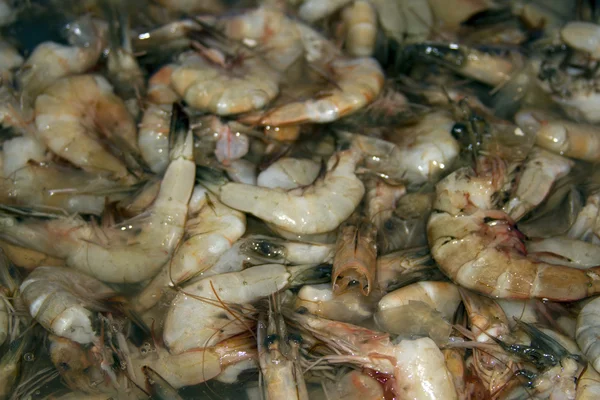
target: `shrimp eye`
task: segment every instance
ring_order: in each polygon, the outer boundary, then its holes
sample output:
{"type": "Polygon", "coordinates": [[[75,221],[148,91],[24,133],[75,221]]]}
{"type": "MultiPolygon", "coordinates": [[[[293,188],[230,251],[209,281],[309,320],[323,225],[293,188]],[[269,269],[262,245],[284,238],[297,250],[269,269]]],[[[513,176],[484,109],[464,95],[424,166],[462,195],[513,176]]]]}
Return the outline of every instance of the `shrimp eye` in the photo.
{"type": "Polygon", "coordinates": [[[289,334],[288,335],[288,342],[294,342],[299,344],[303,341],[301,336],[299,334],[291,333],[289,334]]]}
{"type": "Polygon", "coordinates": [[[466,125],[464,123],[458,122],[452,126],[451,131],[452,136],[456,139],[458,139],[464,135],[467,129],[466,125]]]}
{"type": "Polygon", "coordinates": [[[391,231],[395,228],[395,224],[393,220],[393,219],[390,218],[384,222],[384,226],[385,230],[391,231]]]}
{"type": "Polygon", "coordinates": [[[279,341],[279,335],[275,334],[271,334],[266,336],[264,344],[265,344],[265,347],[268,347],[274,344],[279,341]]]}
{"type": "Polygon", "coordinates": [[[58,365],[61,370],[66,371],[70,370],[70,368],[69,364],[65,362],[60,362],[62,363],[58,363],[60,364],[58,365]]]}
{"type": "Polygon", "coordinates": [[[305,307],[298,307],[300,308],[296,309],[296,313],[300,314],[304,314],[308,313],[308,309],[305,307]]]}

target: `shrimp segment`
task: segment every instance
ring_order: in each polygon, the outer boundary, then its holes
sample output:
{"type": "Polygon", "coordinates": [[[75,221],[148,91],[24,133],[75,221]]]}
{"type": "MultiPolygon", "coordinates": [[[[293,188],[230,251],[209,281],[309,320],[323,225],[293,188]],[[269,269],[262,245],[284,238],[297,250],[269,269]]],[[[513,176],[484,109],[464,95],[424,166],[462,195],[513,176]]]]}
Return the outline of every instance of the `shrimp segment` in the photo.
{"type": "Polygon", "coordinates": [[[581,270],[534,261],[526,256],[524,245],[520,234],[514,228],[510,218],[504,213],[494,209],[495,197],[505,183],[504,173],[486,172],[476,173],[469,168],[461,168],[439,182],[436,187],[437,195],[434,206],[435,210],[430,217],[427,230],[432,255],[444,273],[461,286],[492,297],[501,298],[544,298],[556,301],[569,301],[581,299],[600,292],[600,268],[581,270]]]}
{"type": "Polygon", "coordinates": [[[269,223],[289,232],[300,234],[311,234],[328,232],[333,230],[353,212],[363,197],[365,189],[362,183],[354,173],[356,166],[361,159],[361,155],[357,151],[347,150],[332,156],[328,163],[327,172],[323,178],[317,180],[311,186],[299,188],[287,191],[282,189],[274,189],[236,183],[228,183],[219,187],[215,191],[223,203],[228,206],[241,211],[248,212],[269,223]]]}
{"type": "Polygon", "coordinates": [[[127,165],[105,149],[100,140],[119,140],[133,152],[137,152],[136,136],[137,132],[134,122],[125,105],[112,91],[112,87],[104,78],[94,75],[82,75],[61,79],[45,90],[43,94],[37,97],[35,104],[37,134],[40,140],[44,143],[56,154],[90,172],[108,172],[118,179],[126,179],[129,175],[127,165]]]}
{"type": "Polygon", "coordinates": [[[92,343],[98,338],[92,321],[93,311],[99,311],[98,301],[115,295],[114,291],[97,280],[80,272],[61,267],[37,267],[21,284],[20,290],[24,303],[28,306],[30,314],[46,329],[56,335],[64,337],[79,343],[92,343]]]}
{"type": "MultiPolygon", "coordinates": [[[[383,88],[384,76],[380,66],[374,59],[368,58],[347,59],[338,58],[331,61],[328,66],[334,76],[336,87],[332,89],[325,95],[316,100],[294,102],[279,106],[269,110],[258,120],[259,124],[265,126],[273,126],[292,125],[309,122],[318,123],[324,123],[331,122],[357,111],[374,100],[383,88]]],[[[247,122],[255,121],[252,117],[247,122]]]]}
{"type": "Polygon", "coordinates": [[[139,225],[132,221],[122,226],[101,228],[77,218],[59,218],[48,221],[31,221],[18,222],[12,217],[5,217],[0,222],[0,237],[14,244],[34,249],[65,260],[67,265],[89,274],[105,282],[139,282],[153,277],[170,257],[183,234],[187,215],[187,205],[193,189],[195,177],[195,165],[192,159],[192,134],[185,128],[178,127],[178,135],[185,138],[176,143],[171,155],[171,162],[163,178],[158,196],[147,214],[140,217],[143,223],[139,225]]]}
{"type": "Polygon", "coordinates": [[[577,319],[576,334],[576,340],[578,345],[593,367],[596,371],[600,371],[600,342],[598,342],[598,332],[600,329],[600,297],[598,297],[586,304],[580,312],[577,319]]]}

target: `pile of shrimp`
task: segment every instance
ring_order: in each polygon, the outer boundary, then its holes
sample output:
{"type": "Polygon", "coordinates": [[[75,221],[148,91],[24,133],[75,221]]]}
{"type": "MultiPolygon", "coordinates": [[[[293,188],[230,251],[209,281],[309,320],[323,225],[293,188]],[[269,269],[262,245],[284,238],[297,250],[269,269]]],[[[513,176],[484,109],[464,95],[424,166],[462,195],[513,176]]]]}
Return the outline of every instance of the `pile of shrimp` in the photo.
{"type": "Polygon", "coordinates": [[[595,1],[441,0],[146,0],[0,1],[0,399],[411,399],[597,399],[600,395],[600,173],[600,17],[595,1]]]}

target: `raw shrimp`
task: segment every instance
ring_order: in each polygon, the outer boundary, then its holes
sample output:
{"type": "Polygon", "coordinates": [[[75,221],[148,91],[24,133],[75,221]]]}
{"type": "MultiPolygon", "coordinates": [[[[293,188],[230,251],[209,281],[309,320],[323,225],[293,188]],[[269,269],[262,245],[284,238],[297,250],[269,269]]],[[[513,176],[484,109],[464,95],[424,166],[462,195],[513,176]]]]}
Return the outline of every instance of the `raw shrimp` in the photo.
{"type": "MultiPolygon", "coordinates": [[[[60,78],[70,75],[81,74],[92,68],[98,61],[105,46],[104,41],[104,34],[101,27],[94,21],[88,18],[84,18],[67,25],[72,46],[67,46],[52,42],[43,42],[36,47],[23,66],[18,77],[18,83],[28,102],[33,102],[41,92],[60,78]]],[[[87,92],[79,88],[79,92],[87,92]]]]}
{"type": "MultiPolygon", "coordinates": [[[[496,340],[505,340],[510,334],[508,320],[501,307],[493,300],[476,294],[464,289],[460,289],[461,296],[469,317],[469,324],[474,341],[481,343],[496,343],[496,340]]],[[[476,374],[480,379],[488,392],[492,394],[505,387],[513,376],[513,368],[518,369],[510,357],[501,348],[481,349],[475,347],[473,351],[473,367],[476,374]]]]}
{"type": "Polygon", "coordinates": [[[510,217],[496,208],[497,197],[505,183],[506,176],[502,165],[491,159],[479,159],[478,173],[469,168],[460,168],[439,182],[436,187],[435,210],[428,221],[428,237],[432,255],[444,273],[459,285],[489,296],[500,298],[544,298],[557,301],[569,301],[581,299],[600,292],[600,271],[596,268],[582,270],[534,261],[526,256],[523,242],[519,232],[514,230],[510,217]]]}
{"type": "Polygon", "coordinates": [[[315,0],[304,0],[298,10],[299,17],[308,22],[312,23],[317,21],[332,14],[343,7],[352,2],[352,0],[329,0],[325,1],[315,0]]]}
{"type": "Polygon", "coordinates": [[[77,271],[62,267],[38,267],[24,280],[20,287],[21,297],[29,309],[30,314],[46,329],[56,335],[64,337],[79,343],[93,343],[99,340],[94,319],[94,312],[106,310],[101,301],[115,295],[114,291],[107,286],[92,277],[77,271]]]}
{"type": "Polygon", "coordinates": [[[354,135],[339,131],[339,136],[348,139],[366,155],[365,160],[366,166],[370,169],[383,174],[394,180],[418,183],[437,180],[438,176],[450,167],[458,155],[459,151],[459,144],[452,136],[451,132],[455,122],[447,112],[436,112],[425,115],[416,125],[401,129],[395,129],[386,140],[362,135],[354,135]]]}
{"type": "Polygon", "coordinates": [[[277,264],[266,264],[241,271],[212,276],[184,286],[173,301],[166,318],[164,326],[163,339],[170,352],[175,354],[211,346],[246,330],[253,324],[250,318],[254,313],[254,308],[248,304],[286,288],[312,282],[322,282],[330,278],[330,267],[309,265],[305,266],[287,267],[277,264]]]}
{"type": "Polygon", "coordinates": [[[598,372],[600,369],[600,342],[598,342],[598,331],[600,328],[600,297],[597,297],[586,304],[581,310],[577,318],[576,335],[576,340],[579,347],[589,361],[590,365],[598,372]]]}
{"type": "Polygon", "coordinates": [[[379,94],[383,87],[384,81],[384,75],[377,61],[371,58],[361,58],[351,59],[338,57],[327,63],[326,68],[333,74],[331,79],[336,85],[317,98],[304,101],[297,101],[270,108],[258,117],[251,115],[241,120],[265,126],[272,126],[293,125],[310,122],[315,123],[326,123],[334,121],[344,116],[354,113],[373,101],[379,94]]]}
{"type": "Polygon", "coordinates": [[[331,284],[319,284],[317,285],[306,285],[301,288],[294,303],[294,309],[305,309],[309,312],[320,317],[355,324],[359,324],[372,316],[375,308],[375,304],[378,297],[374,293],[369,296],[363,296],[359,287],[352,287],[338,295],[334,294],[332,289],[331,284]]]}
{"type": "Polygon", "coordinates": [[[596,162],[600,161],[600,129],[593,125],[572,122],[560,119],[550,113],[540,110],[527,109],[521,111],[515,116],[515,120],[523,130],[536,134],[536,144],[541,147],[558,154],[573,158],[591,162],[596,162]]]}
{"type": "Polygon", "coordinates": [[[32,270],[40,266],[64,266],[64,260],[52,257],[37,251],[13,245],[4,241],[0,240],[0,247],[12,262],[16,265],[27,270],[32,270]]]}
{"type": "Polygon", "coordinates": [[[300,328],[308,331],[317,338],[323,341],[342,354],[325,356],[322,360],[333,363],[352,363],[392,376],[390,385],[396,398],[433,399],[456,399],[456,392],[450,375],[446,367],[442,353],[432,340],[428,338],[422,338],[414,340],[402,340],[398,342],[391,342],[388,335],[349,324],[320,318],[308,314],[286,313],[285,316],[296,324],[300,328]]]}
{"type": "Polygon", "coordinates": [[[294,339],[288,335],[283,319],[277,311],[270,311],[266,322],[263,318],[258,320],[257,335],[259,363],[265,384],[268,400],[287,399],[308,400],[308,394],[302,370],[298,364],[297,355],[298,345],[292,343],[294,339]]]}
{"type": "Polygon", "coordinates": [[[189,216],[185,226],[185,235],[172,258],[135,299],[135,306],[138,311],[146,310],[159,301],[163,290],[172,284],[179,285],[211,268],[226,251],[244,234],[246,227],[246,219],[244,214],[225,206],[203,188],[197,186],[192,195],[189,206],[189,216]]]}
{"type": "Polygon", "coordinates": [[[13,46],[12,46],[1,37],[0,38],[0,80],[3,82],[12,80],[12,72],[17,68],[22,65],[24,59],[13,46]]]}
{"type": "Polygon", "coordinates": [[[218,186],[210,182],[206,182],[207,186],[216,193],[225,205],[241,211],[248,212],[269,223],[289,232],[300,234],[312,234],[329,232],[337,228],[339,224],[349,217],[362,199],[364,192],[364,186],[354,173],[356,166],[361,159],[360,153],[352,150],[345,150],[331,156],[327,166],[327,171],[323,177],[318,179],[310,186],[289,190],[264,188],[250,185],[235,183],[228,183],[218,186]]]}
{"type": "Polygon", "coordinates": [[[159,105],[150,103],[144,112],[139,128],[137,143],[140,151],[140,155],[153,172],[159,174],[165,171],[169,164],[169,126],[171,118],[172,104],[163,104],[159,105]]]}
{"type": "Polygon", "coordinates": [[[230,366],[249,360],[256,360],[255,339],[247,334],[242,336],[235,337],[222,341],[215,346],[199,350],[190,351],[180,354],[170,354],[163,346],[143,346],[139,348],[128,342],[128,362],[131,366],[129,370],[131,374],[130,378],[140,386],[144,388],[145,378],[142,368],[147,367],[151,368],[172,386],[177,389],[186,386],[195,385],[217,377],[230,366]]]}
{"type": "Polygon", "coordinates": [[[345,34],[345,46],[348,52],[351,56],[362,57],[367,57],[372,55],[374,51],[377,32],[377,16],[376,11],[370,1],[364,0],[355,0],[352,5],[345,8],[342,12],[342,18],[345,34]]]}
{"type": "MultiPolygon", "coordinates": [[[[427,246],[411,248],[390,253],[378,257],[377,262],[377,275],[378,287],[385,292],[390,292],[402,286],[401,282],[411,279],[417,279],[417,281],[426,280],[426,276],[432,272],[439,271],[434,262],[427,246]]],[[[414,283],[410,281],[404,284],[414,283]]]]}
{"type": "Polygon", "coordinates": [[[171,76],[174,70],[177,66],[174,64],[169,64],[160,68],[148,81],[147,99],[151,104],[162,105],[170,105],[179,100],[179,97],[171,86],[171,76]]]}
{"type": "Polygon", "coordinates": [[[513,220],[517,221],[534,209],[537,206],[547,197],[556,180],[567,175],[573,166],[573,162],[563,157],[539,148],[534,147],[529,154],[523,166],[523,171],[519,178],[514,192],[508,201],[503,207],[503,211],[507,213],[513,220]]]}
{"type": "Polygon", "coordinates": [[[262,108],[275,98],[279,92],[277,73],[259,58],[239,55],[239,60],[225,60],[226,56],[218,50],[211,49],[207,51],[216,53],[215,57],[218,61],[209,60],[206,56],[193,52],[188,52],[181,55],[178,65],[173,71],[171,78],[172,87],[191,107],[219,115],[229,115],[242,113],[262,108]]]}
{"type": "Polygon", "coordinates": [[[579,240],[571,239],[567,237],[552,237],[528,241],[526,244],[527,252],[537,259],[552,264],[564,265],[573,268],[586,269],[600,265],[600,246],[579,240]]]}
{"type": "Polygon", "coordinates": [[[102,76],[92,75],[81,75],[60,79],[47,88],[35,101],[37,137],[57,155],[90,172],[99,172],[112,174],[116,178],[130,182],[135,179],[130,174],[126,163],[110,152],[106,150],[103,142],[112,142],[128,155],[135,155],[137,151],[136,135],[137,131],[134,121],[121,99],[114,95],[110,85],[102,76]]]}
{"type": "Polygon", "coordinates": [[[377,306],[377,311],[374,317],[378,327],[384,331],[405,337],[424,336],[429,336],[437,343],[441,345],[447,342],[451,329],[451,322],[461,300],[457,287],[451,283],[445,282],[438,282],[426,281],[412,284],[396,290],[383,296],[377,306]]]}
{"type": "Polygon", "coordinates": [[[158,400],[166,400],[170,399],[177,400],[183,400],[183,398],[178,394],[176,389],[172,386],[161,376],[149,366],[143,366],[142,370],[146,378],[146,385],[152,397],[158,400]]]}
{"type": "Polygon", "coordinates": [[[380,400],[385,399],[385,394],[384,389],[378,380],[368,374],[354,370],[347,373],[338,380],[327,380],[324,385],[324,390],[327,397],[324,398],[340,400],[363,400],[367,399],[372,400],[380,400]]]}
{"type": "Polygon", "coordinates": [[[339,228],[335,254],[333,262],[332,280],[333,290],[336,295],[342,293],[352,284],[357,282],[364,296],[368,296],[375,288],[376,278],[377,236],[377,230],[375,226],[365,219],[360,217],[350,219],[339,228]]]}
{"type": "Polygon", "coordinates": [[[6,217],[1,220],[0,237],[14,244],[31,248],[65,260],[68,266],[78,269],[106,282],[139,282],[150,278],[155,275],[171,256],[183,234],[187,215],[187,205],[193,189],[195,174],[195,166],[192,159],[192,135],[185,124],[174,124],[178,139],[171,152],[171,162],[164,175],[159,193],[151,208],[143,215],[137,218],[141,223],[131,220],[120,226],[100,228],[77,218],[58,218],[48,221],[32,221],[18,222],[12,217],[6,217]]]}
{"type": "Polygon", "coordinates": [[[257,178],[257,185],[263,187],[271,188],[294,189],[300,187],[309,185],[314,182],[318,175],[320,170],[319,164],[309,159],[303,159],[287,157],[282,157],[273,163],[259,174],[257,178]]]}
{"type": "Polygon", "coordinates": [[[25,353],[31,342],[32,334],[28,333],[10,343],[8,349],[5,351],[0,359],[0,398],[7,399],[11,393],[11,390],[17,381],[25,353]]]}

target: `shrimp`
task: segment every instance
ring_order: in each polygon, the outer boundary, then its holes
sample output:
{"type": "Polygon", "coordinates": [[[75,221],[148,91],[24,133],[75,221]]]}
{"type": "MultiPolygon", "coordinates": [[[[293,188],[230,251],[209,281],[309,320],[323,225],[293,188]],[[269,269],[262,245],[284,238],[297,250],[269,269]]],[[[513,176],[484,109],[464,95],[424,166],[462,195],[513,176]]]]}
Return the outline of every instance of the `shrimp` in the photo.
{"type": "MultiPolygon", "coordinates": [[[[133,221],[125,222],[122,226],[99,228],[80,219],[59,217],[49,221],[30,221],[18,222],[12,217],[4,217],[0,223],[0,237],[14,244],[34,249],[56,257],[65,259],[67,266],[83,271],[98,279],[108,282],[139,282],[153,277],[170,258],[184,232],[184,228],[187,217],[187,205],[193,189],[195,176],[195,165],[192,159],[192,135],[185,122],[174,124],[177,140],[171,153],[171,162],[163,178],[158,196],[146,214],[138,218],[143,224],[138,224],[133,221]]],[[[180,117],[178,112],[173,114],[175,120],[179,121],[180,117]]]]}
{"type": "Polygon", "coordinates": [[[529,154],[523,166],[523,171],[520,176],[514,193],[503,207],[503,211],[509,215],[513,220],[518,221],[542,202],[548,195],[555,181],[567,175],[575,163],[561,156],[536,147],[534,147],[529,154]]]}
{"type": "Polygon", "coordinates": [[[211,268],[218,260],[221,255],[231,248],[234,243],[244,234],[246,227],[246,219],[244,214],[225,206],[203,188],[196,187],[191,198],[188,212],[190,215],[185,227],[185,235],[172,258],[135,299],[135,306],[138,311],[146,310],[159,301],[163,290],[171,284],[179,285],[211,268]]]}
{"type": "Polygon", "coordinates": [[[244,117],[240,121],[254,123],[264,126],[275,126],[294,125],[311,122],[316,123],[328,123],[355,112],[372,102],[379,94],[383,87],[384,81],[383,71],[375,59],[363,58],[350,59],[338,57],[327,63],[326,67],[331,73],[336,86],[317,98],[304,101],[297,101],[272,107],[259,116],[251,115],[244,117]]]}
{"type": "Polygon", "coordinates": [[[600,297],[597,297],[586,304],[581,310],[577,318],[576,333],[576,340],[579,347],[589,361],[590,365],[597,371],[600,371],[600,350],[599,343],[597,340],[600,323],[600,297]]]}
{"type": "Polygon", "coordinates": [[[181,55],[178,65],[173,71],[171,78],[171,83],[176,92],[193,108],[219,115],[230,115],[242,113],[262,108],[277,96],[279,89],[277,73],[258,57],[247,58],[243,55],[238,55],[239,60],[227,60],[225,54],[216,49],[210,49],[213,60],[195,52],[188,52],[181,55]]]}
{"type": "Polygon", "coordinates": [[[263,318],[259,319],[257,330],[258,351],[260,368],[265,381],[268,400],[287,399],[308,400],[308,394],[302,370],[297,364],[294,351],[298,347],[289,342],[294,340],[287,333],[284,321],[278,311],[269,312],[268,323],[263,318]]]}
{"type": "Polygon", "coordinates": [[[40,252],[13,245],[4,241],[0,240],[0,248],[15,265],[28,270],[32,270],[40,266],[64,266],[64,260],[52,257],[40,252]]]}
{"type": "Polygon", "coordinates": [[[543,148],[558,154],[573,158],[591,162],[596,162],[600,161],[600,129],[591,124],[581,124],[559,119],[551,114],[540,110],[527,109],[519,111],[515,118],[520,127],[526,131],[530,131],[536,134],[536,144],[543,148]]]}
{"type": "Polygon", "coordinates": [[[151,104],[162,105],[170,105],[179,100],[179,97],[171,86],[171,76],[174,70],[177,66],[174,64],[167,64],[159,69],[148,81],[147,99],[151,104]]]}
{"type": "Polygon", "coordinates": [[[377,262],[377,282],[380,289],[386,292],[390,292],[409,283],[414,283],[409,279],[426,280],[427,273],[438,271],[427,246],[422,246],[393,252],[378,257],[377,262]],[[407,283],[402,284],[403,280],[407,283]]]}
{"type": "MultiPolygon", "coordinates": [[[[479,343],[496,343],[496,340],[503,340],[510,335],[508,320],[501,307],[493,300],[476,294],[464,289],[460,289],[461,296],[469,317],[469,324],[474,340],[479,343]]],[[[513,376],[515,364],[509,356],[501,349],[485,349],[473,348],[473,367],[476,374],[481,380],[488,392],[492,394],[505,387],[513,376]]]]}
{"type": "Polygon", "coordinates": [[[365,163],[367,168],[386,175],[393,180],[420,183],[437,180],[438,176],[450,167],[459,154],[459,144],[452,136],[451,132],[455,122],[447,112],[436,112],[424,116],[416,125],[401,129],[395,129],[386,140],[360,135],[349,135],[344,132],[339,132],[338,136],[349,139],[355,147],[365,153],[365,163]]]}
{"type": "Polygon", "coordinates": [[[355,324],[359,324],[370,318],[373,315],[376,301],[378,297],[373,294],[370,296],[363,296],[359,287],[352,287],[339,295],[335,295],[330,284],[320,284],[316,285],[305,285],[299,291],[294,303],[294,310],[305,309],[309,312],[320,317],[355,324]]]}
{"type": "Polygon", "coordinates": [[[392,376],[390,387],[397,398],[432,399],[456,399],[456,392],[450,375],[446,367],[442,353],[432,340],[428,338],[422,338],[414,340],[402,340],[398,342],[391,342],[388,335],[349,324],[320,318],[306,314],[292,313],[286,312],[286,317],[292,321],[300,328],[307,331],[339,352],[340,355],[324,355],[323,360],[332,363],[352,363],[392,376]]]}
{"type": "Polygon", "coordinates": [[[343,293],[351,283],[357,282],[363,295],[367,296],[373,291],[376,280],[377,236],[377,230],[375,226],[362,218],[358,217],[350,219],[339,228],[336,246],[336,251],[333,262],[332,280],[333,290],[335,294],[343,293]]]}
{"type": "Polygon", "coordinates": [[[273,225],[289,232],[300,234],[313,234],[329,232],[337,228],[339,224],[349,217],[362,199],[365,190],[363,184],[356,176],[354,172],[357,165],[361,159],[360,153],[351,149],[337,153],[331,157],[327,165],[327,171],[323,177],[316,180],[312,185],[291,190],[264,188],[250,185],[235,183],[226,183],[219,186],[214,183],[206,182],[207,186],[218,195],[221,202],[228,206],[241,211],[248,212],[273,225]]]}
{"type": "Polygon", "coordinates": [[[312,184],[318,176],[320,169],[319,164],[311,160],[287,157],[282,157],[276,161],[260,173],[257,178],[257,185],[263,187],[272,188],[293,189],[312,184]]]}
{"type": "Polygon", "coordinates": [[[440,345],[447,342],[451,329],[450,324],[461,300],[457,287],[447,282],[429,282],[425,281],[412,284],[396,290],[382,297],[377,306],[377,311],[374,317],[376,324],[382,331],[392,333],[403,337],[428,336],[440,345]]]}
{"type": "Polygon", "coordinates": [[[492,160],[480,159],[477,173],[470,168],[460,168],[436,184],[435,210],[430,217],[427,230],[432,255],[442,271],[460,286],[497,298],[543,298],[556,301],[569,301],[581,299],[600,292],[600,277],[596,268],[581,270],[534,261],[526,256],[523,242],[519,232],[514,230],[510,217],[495,208],[498,194],[505,183],[503,167],[492,160]]]}
{"type": "Polygon", "coordinates": [[[167,381],[149,366],[143,366],[142,369],[143,372],[146,377],[146,382],[152,397],[158,400],[166,400],[170,399],[177,400],[183,400],[183,398],[178,394],[176,389],[171,386],[167,381]]]}
{"type": "Polygon", "coordinates": [[[597,245],[600,244],[600,192],[596,192],[589,195],[583,208],[579,213],[567,232],[567,236],[571,238],[593,243],[597,245]]]}
{"type": "Polygon", "coordinates": [[[58,80],[46,89],[35,101],[36,123],[38,138],[56,154],[89,172],[108,173],[127,182],[135,181],[135,178],[131,176],[126,163],[104,148],[102,142],[107,140],[127,149],[127,154],[137,154],[136,136],[137,132],[134,122],[123,102],[112,91],[112,87],[104,78],[94,75],[79,75],[58,80]]]}
{"type": "Polygon", "coordinates": [[[374,51],[377,32],[377,14],[375,9],[368,0],[355,0],[352,5],[345,8],[342,12],[342,19],[345,32],[345,46],[348,52],[351,56],[362,57],[367,57],[372,55],[374,51]]]}
{"type": "Polygon", "coordinates": [[[343,7],[352,2],[352,0],[329,0],[325,1],[313,0],[306,0],[302,2],[298,12],[299,17],[308,22],[312,23],[332,14],[343,7]]]}
{"type": "Polygon", "coordinates": [[[23,64],[24,59],[13,46],[0,37],[0,80],[3,82],[12,80],[12,72],[23,64]]]}
{"type": "Polygon", "coordinates": [[[311,282],[316,283],[329,279],[330,268],[311,265],[288,267],[277,264],[266,264],[241,271],[222,274],[205,278],[184,286],[174,299],[166,317],[164,325],[163,340],[171,353],[176,354],[195,349],[209,347],[246,330],[253,323],[250,319],[254,313],[254,309],[248,304],[288,287],[311,282]]]}
{"type": "Polygon", "coordinates": [[[138,348],[127,341],[127,349],[129,364],[131,364],[131,379],[143,388],[145,385],[145,376],[143,372],[143,367],[149,367],[162,377],[170,385],[177,389],[186,386],[195,385],[215,378],[224,372],[229,366],[249,360],[256,360],[257,356],[255,346],[256,344],[252,337],[246,334],[225,340],[212,347],[190,351],[179,354],[171,354],[163,346],[148,346],[150,351],[144,346],[138,348]]]}
{"type": "Polygon", "coordinates": [[[381,384],[376,378],[371,376],[368,372],[364,373],[356,370],[352,370],[344,375],[338,380],[333,381],[329,380],[325,382],[324,389],[326,395],[328,399],[345,400],[381,400],[385,399],[385,394],[384,389],[381,384]]]}
{"type": "MultiPolygon", "coordinates": [[[[84,73],[93,67],[98,61],[105,46],[103,29],[100,25],[88,18],[83,18],[68,25],[69,37],[72,46],[67,46],[52,42],[43,42],[37,46],[25,62],[17,79],[20,87],[28,102],[33,102],[39,94],[56,81],[66,76],[84,73]]],[[[75,92],[84,92],[88,91],[79,89],[75,92]]]]}
{"type": "Polygon", "coordinates": [[[0,398],[7,399],[11,393],[13,387],[17,381],[19,374],[21,365],[24,355],[32,340],[32,335],[30,333],[17,339],[10,343],[8,348],[4,353],[0,359],[0,398]]]}
{"type": "Polygon", "coordinates": [[[21,296],[32,317],[46,329],[56,335],[84,344],[97,342],[99,338],[95,330],[96,325],[93,320],[94,312],[106,310],[101,301],[110,298],[116,294],[112,289],[88,275],[62,267],[37,267],[23,282],[20,288],[21,296]]]}

